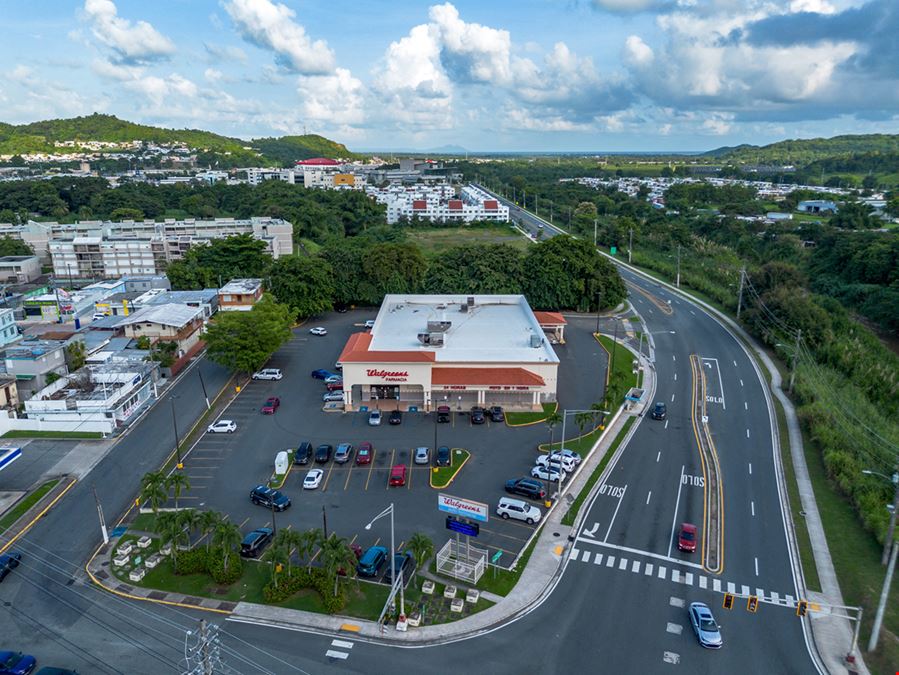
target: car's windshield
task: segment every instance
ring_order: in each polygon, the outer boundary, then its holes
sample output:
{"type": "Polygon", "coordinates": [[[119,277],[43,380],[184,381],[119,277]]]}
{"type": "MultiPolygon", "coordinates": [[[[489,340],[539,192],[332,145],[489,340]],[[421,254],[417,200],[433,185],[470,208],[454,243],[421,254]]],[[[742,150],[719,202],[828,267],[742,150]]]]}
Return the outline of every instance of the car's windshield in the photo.
{"type": "Polygon", "coordinates": [[[14,653],[11,653],[8,659],[1,664],[5,667],[11,667],[17,663],[18,659],[18,655],[14,653]]]}
{"type": "Polygon", "coordinates": [[[717,632],[718,628],[716,623],[713,619],[709,618],[701,618],[700,621],[701,630],[709,632],[717,632]]]}
{"type": "Polygon", "coordinates": [[[681,535],[682,539],[690,541],[694,540],[695,536],[693,532],[689,531],[683,531],[681,535]]]}
{"type": "Polygon", "coordinates": [[[275,491],[271,493],[271,498],[276,500],[281,499],[283,495],[279,491],[275,491]]]}

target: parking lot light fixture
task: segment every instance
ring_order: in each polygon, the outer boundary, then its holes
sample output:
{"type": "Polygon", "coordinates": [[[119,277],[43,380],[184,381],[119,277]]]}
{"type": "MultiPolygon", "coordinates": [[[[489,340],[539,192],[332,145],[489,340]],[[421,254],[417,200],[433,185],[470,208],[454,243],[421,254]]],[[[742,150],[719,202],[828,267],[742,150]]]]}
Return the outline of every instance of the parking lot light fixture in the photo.
{"type": "MultiPolygon", "coordinates": [[[[395,539],[394,516],[394,504],[392,501],[391,504],[376,516],[365,526],[365,530],[370,531],[373,524],[381,518],[389,514],[390,518],[390,528],[391,548],[390,552],[392,585],[391,592],[398,581],[396,573],[395,556],[395,539]]],[[[405,621],[404,600],[404,583],[399,583],[400,601],[400,608],[399,621],[405,621]]],[[[388,597],[387,603],[389,603],[390,597],[396,595],[392,592],[388,597]]]]}
{"type": "Polygon", "coordinates": [[[177,469],[183,469],[183,465],[180,450],[180,443],[175,410],[175,399],[179,397],[174,394],[170,395],[170,399],[172,414],[172,419],[175,437],[175,448],[177,461],[176,466],[177,469]]]}

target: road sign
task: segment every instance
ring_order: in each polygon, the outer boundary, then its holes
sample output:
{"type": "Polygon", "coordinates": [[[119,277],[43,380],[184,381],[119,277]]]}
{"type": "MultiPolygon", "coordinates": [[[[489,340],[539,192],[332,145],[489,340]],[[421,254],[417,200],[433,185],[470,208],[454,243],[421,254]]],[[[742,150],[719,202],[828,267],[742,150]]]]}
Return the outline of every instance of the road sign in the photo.
{"type": "Polygon", "coordinates": [[[482,522],[488,522],[489,506],[486,504],[454,497],[443,493],[438,494],[438,509],[451,514],[468,518],[482,522]]]}
{"type": "Polygon", "coordinates": [[[499,550],[495,552],[491,558],[491,563],[496,564],[498,563],[502,556],[502,552],[503,551],[499,550]]]}
{"type": "Polygon", "coordinates": [[[610,254],[613,256],[617,254],[617,248],[616,246],[612,246],[611,248],[610,246],[610,254]]]}
{"type": "Polygon", "coordinates": [[[469,536],[478,536],[479,532],[479,525],[476,523],[471,523],[459,520],[451,516],[446,516],[446,528],[453,531],[469,536]]]}

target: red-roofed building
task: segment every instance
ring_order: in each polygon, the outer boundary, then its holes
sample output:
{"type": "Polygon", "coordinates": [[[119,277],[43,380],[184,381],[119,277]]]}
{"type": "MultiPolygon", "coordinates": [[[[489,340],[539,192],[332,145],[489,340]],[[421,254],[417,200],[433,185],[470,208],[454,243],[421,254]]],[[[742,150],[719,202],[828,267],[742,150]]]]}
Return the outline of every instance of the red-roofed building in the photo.
{"type": "Polygon", "coordinates": [[[295,165],[299,166],[320,167],[333,167],[340,166],[341,163],[332,159],[319,157],[296,161],[295,165]]]}

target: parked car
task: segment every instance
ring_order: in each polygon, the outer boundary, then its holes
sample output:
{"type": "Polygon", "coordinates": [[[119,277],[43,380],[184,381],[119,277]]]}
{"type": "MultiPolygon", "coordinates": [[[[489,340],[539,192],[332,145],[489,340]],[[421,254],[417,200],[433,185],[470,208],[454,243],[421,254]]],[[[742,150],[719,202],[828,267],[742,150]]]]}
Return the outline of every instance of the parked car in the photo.
{"type": "Polygon", "coordinates": [[[375,320],[365,320],[364,327],[367,329],[371,329],[373,328],[375,324],[375,320]]]}
{"type": "Polygon", "coordinates": [[[315,327],[309,330],[310,334],[317,336],[323,336],[327,335],[327,330],[323,327],[315,327]]]}
{"type": "Polygon", "coordinates": [[[35,675],[79,675],[77,671],[63,668],[49,667],[42,667],[41,669],[35,672],[35,675]]]}
{"type": "Polygon", "coordinates": [[[254,530],[245,536],[241,543],[240,555],[243,557],[257,558],[262,551],[272,540],[273,532],[271,528],[264,527],[254,530]]]}
{"type": "Polygon", "coordinates": [[[326,387],[327,391],[343,391],[343,379],[339,379],[334,381],[326,381],[326,387]]]}
{"type": "Polygon", "coordinates": [[[342,402],[344,399],[343,390],[330,391],[322,395],[323,402],[335,402],[333,401],[342,402]]]}
{"type": "Polygon", "coordinates": [[[666,419],[667,413],[667,405],[663,402],[656,402],[651,412],[652,419],[661,420],[666,419]]]}
{"type": "Polygon", "coordinates": [[[372,410],[369,414],[368,421],[369,426],[379,426],[381,423],[381,412],[378,410],[372,410]]]}
{"type": "Polygon", "coordinates": [[[353,446],[349,443],[342,443],[337,446],[334,457],[334,461],[339,464],[343,464],[349,461],[352,455],[353,446]]]}
{"type": "Polygon", "coordinates": [[[417,447],[414,452],[414,464],[424,464],[426,465],[430,463],[430,451],[428,447],[417,447]]]}
{"type": "Polygon", "coordinates": [[[343,383],[343,378],[342,374],[337,374],[331,373],[323,378],[326,384],[329,384],[338,382],[343,383]]]}
{"type": "Polygon", "coordinates": [[[699,602],[695,602],[690,604],[688,612],[693,629],[701,646],[712,649],[718,649],[722,647],[723,642],[720,630],[709,608],[706,604],[699,602]]]}
{"type": "Polygon", "coordinates": [[[441,446],[437,448],[436,457],[436,464],[438,467],[445,466],[450,466],[451,460],[450,448],[447,446],[441,446]]]}
{"type": "Polygon", "coordinates": [[[387,558],[388,552],[386,548],[381,546],[372,546],[367,549],[359,560],[356,568],[357,572],[360,576],[371,577],[376,577],[387,558]]]}
{"type": "Polygon", "coordinates": [[[280,405],[280,401],[279,397],[269,397],[262,406],[261,410],[262,414],[274,414],[280,405]]]}
{"type": "Polygon", "coordinates": [[[489,414],[492,422],[504,422],[504,412],[502,406],[492,406],[489,410],[489,414]]]}
{"type": "Polygon", "coordinates": [[[449,423],[451,420],[451,410],[448,406],[442,405],[444,406],[438,406],[437,411],[437,423],[449,423]]]}
{"type": "Polygon", "coordinates": [[[99,312],[92,314],[92,320],[96,321],[97,320],[101,320],[107,318],[108,315],[105,313],[99,312]]]}
{"type": "Polygon", "coordinates": [[[4,651],[0,651],[0,672],[4,675],[27,675],[33,671],[36,664],[36,660],[33,656],[24,654],[22,652],[4,651]]]}
{"type": "Polygon", "coordinates": [[[315,455],[315,463],[327,463],[331,458],[333,447],[329,444],[321,444],[316,448],[315,455]]]}
{"type": "Polygon", "coordinates": [[[361,465],[370,464],[372,460],[373,450],[372,444],[368,442],[362,442],[357,448],[355,460],[356,465],[361,465]]]}
{"type": "Polygon", "coordinates": [[[265,368],[253,374],[252,379],[257,380],[282,380],[283,375],[280,369],[274,368],[265,368]]]}
{"type": "Polygon", "coordinates": [[[470,415],[470,420],[472,424],[484,424],[486,420],[485,414],[485,410],[479,406],[475,406],[471,408],[470,415]]]}
{"type": "Polygon", "coordinates": [[[502,497],[499,501],[496,510],[497,515],[505,519],[515,519],[523,521],[529,524],[533,524],[539,522],[542,513],[538,507],[530,505],[523,501],[506,497],[502,497]]]}
{"type": "Polygon", "coordinates": [[[233,433],[237,428],[236,422],[229,420],[219,420],[207,427],[207,433],[233,433]]]}
{"type": "Polygon", "coordinates": [[[252,503],[263,506],[267,508],[273,508],[278,511],[283,511],[291,505],[291,500],[285,495],[278,490],[260,484],[253,488],[250,495],[252,503]]]}
{"type": "Polygon", "coordinates": [[[398,425],[402,423],[403,415],[401,410],[395,410],[390,413],[388,420],[390,425],[398,425]]]}
{"type": "Polygon", "coordinates": [[[313,468],[308,471],[303,481],[303,489],[314,489],[318,488],[322,480],[324,473],[323,469],[313,468]]]}
{"type": "Polygon", "coordinates": [[[392,585],[393,582],[393,568],[396,568],[397,578],[405,580],[411,575],[415,567],[415,559],[410,550],[403,553],[395,553],[392,565],[388,565],[385,575],[384,580],[392,585]]]}
{"type": "Polygon", "coordinates": [[[312,460],[313,450],[310,442],[305,441],[300,443],[294,455],[294,464],[306,465],[312,460]]]}
{"type": "Polygon", "coordinates": [[[575,466],[577,466],[581,463],[582,459],[580,454],[567,448],[563,448],[555,452],[554,454],[560,454],[564,457],[568,457],[573,461],[575,466]]]}
{"type": "Polygon", "coordinates": [[[697,533],[697,529],[695,525],[688,523],[681,523],[678,539],[678,549],[685,552],[696,552],[697,533]]]}
{"type": "Polygon", "coordinates": [[[548,464],[552,469],[557,470],[560,468],[567,473],[570,473],[574,470],[575,466],[574,460],[553,452],[553,455],[541,454],[536,459],[536,465],[545,468],[548,464]]]}
{"type": "Polygon", "coordinates": [[[552,468],[547,469],[546,467],[540,466],[534,466],[531,471],[531,477],[543,480],[547,480],[554,482],[564,481],[567,477],[567,473],[563,470],[559,471],[558,469],[552,468]]]}
{"type": "Polygon", "coordinates": [[[330,377],[341,377],[329,371],[324,369],[316,369],[311,372],[311,376],[316,379],[325,380],[330,377]]]}
{"type": "Polygon", "coordinates": [[[546,493],[541,482],[528,478],[522,478],[505,481],[505,491],[509,493],[526,497],[537,500],[544,500],[546,493]]]}
{"type": "Polygon", "coordinates": [[[397,464],[392,467],[389,478],[389,486],[404,486],[406,483],[407,468],[405,464],[397,464]]]}
{"type": "Polygon", "coordinates": [[[0,582],[9,574],[9,572],[19,565],[22,556],[19,552],[11,551],[0,556],[0,582]]]}

